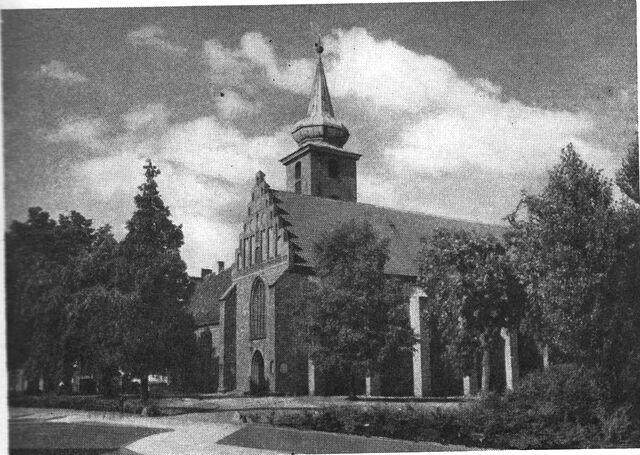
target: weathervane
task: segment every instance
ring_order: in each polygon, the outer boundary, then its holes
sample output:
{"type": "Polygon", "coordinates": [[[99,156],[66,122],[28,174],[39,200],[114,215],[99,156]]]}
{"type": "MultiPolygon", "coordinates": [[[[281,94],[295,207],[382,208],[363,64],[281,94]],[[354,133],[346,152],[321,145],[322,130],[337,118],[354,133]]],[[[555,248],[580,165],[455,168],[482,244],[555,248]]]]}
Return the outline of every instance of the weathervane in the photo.
{"type": "Polygon", "coordinates": [[[319,36],[318,34],[318,40],[314,45],[318,54],[322,54],[322,53],[324,49],[322,45],[321,38],[320,34],[319,36]]]}

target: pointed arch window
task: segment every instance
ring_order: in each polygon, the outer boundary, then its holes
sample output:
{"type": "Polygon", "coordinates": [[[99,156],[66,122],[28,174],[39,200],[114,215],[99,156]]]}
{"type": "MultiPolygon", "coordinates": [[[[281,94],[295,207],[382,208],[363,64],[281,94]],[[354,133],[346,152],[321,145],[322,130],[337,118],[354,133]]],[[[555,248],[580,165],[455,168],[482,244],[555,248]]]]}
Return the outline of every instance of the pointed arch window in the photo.
{"type": "Polygon", "coordinates": [[[264,282],[259,277],[254,283],[251,291],[250,308],[250,337],[252,340],[266,338],[265,323],[265,313],[266,299],[264,282]]]}

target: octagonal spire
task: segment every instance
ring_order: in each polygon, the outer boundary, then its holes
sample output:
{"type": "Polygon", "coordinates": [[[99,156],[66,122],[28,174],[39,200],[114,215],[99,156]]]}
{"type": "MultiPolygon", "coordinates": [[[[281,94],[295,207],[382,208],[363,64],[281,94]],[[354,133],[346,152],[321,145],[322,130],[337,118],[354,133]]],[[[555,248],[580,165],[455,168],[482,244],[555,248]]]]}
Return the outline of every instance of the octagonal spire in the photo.
{"type": "Polygon", "coordinates": [[[297,143],[301,145],[306,142],[324,142],[335,146],[342,147],[347,141],[349,137],[349,133],[346,127],[335,119],[334,112],[327,84],[321,56],[323,49],[321,43],[316,43],[316,50],[318,57],[314,79],[311,92],[311,96],[306,117],[295,124],[292,136],[297,143]]]}

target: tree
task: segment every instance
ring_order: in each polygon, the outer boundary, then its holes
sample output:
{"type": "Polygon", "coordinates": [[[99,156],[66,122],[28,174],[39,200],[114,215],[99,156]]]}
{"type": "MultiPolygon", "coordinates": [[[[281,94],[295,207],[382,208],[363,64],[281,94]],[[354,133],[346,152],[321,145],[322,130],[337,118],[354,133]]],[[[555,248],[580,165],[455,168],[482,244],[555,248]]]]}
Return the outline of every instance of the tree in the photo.
{"type": "Polygon", "coordinates": [[[315,270],[319,284],[307,292],[307,309],[306,330],[313,347],[313,359],[321,370],[333,369],[342,372],[344,378],[349,378],[349,394],[354,398],[356,391],[355,383],[356,377],[380,371],[386,360],[401,352],[411,352],[416,340],[409,323],[406,304],[407,298],[400,284],[385,276],[384,267],[388,259],[388,240],[378,240],[372,227],[368,222],[359,223],[352,221],[344,224],[324,237],[315,247],[317,262],[315,270]]]}
{"type": "Polygon", "coordinates": [[[30,385],[36,385],[39,378],[44,378],[45,391],[52,389],[57,380],[69,380],[72,362],[64,351],[63,336],[66,331],[65,305],[79,286],[76,271],[77,259],[89,249],[95,235],[90,221],[74,210],[68,215],[60,215],[58,223],[39,207],[29,209],[27,222],[13,222],[6,236],[7,252],[7,307],[9,364],[11,368],[26,367],[30,385]]]}
{"type": "Polygon", "coordinates": [[[624,157],[621,169],[620,168],[616,175],[616,183],[627,196],[636,203],[640,205],[640,180],[638,138],[638,133],[636,132],[635,140],[628,147],[626,156],[624,157]]]}
{"type": "Polygon", "coordinates": [[[541,341],[552,345],[563,359],[596,369],[615,401],[622,398],[625,371],[640,339],[640,308],[638,304],[640,267],[640,209],[629,204],[616,205],[613,199],[611,182],[604,178],[601,173],[583,161],[570,143],[562,152],[560,163],[550,171],[548,184],[540,195],[525,195],[510,219],[513,229],[509,254],[520,278],[526,285],[529,303],[525,326],[533,336],[538,336],[541,341]]]}
{"type": "Polygon", "coordinates": [[[181,357],[193,341],[193,324],[185,309],[185,294],[188,284],[185,265],[180,256],[179,250],[183,243],[182,229],[171,221],[169,208],[165,206],[157,187],[156,178],[161,172],[149,161],[144,167],[146,180],[139,188],[140,192],[135,198],[136,210],[127,224],[128,232],[120,245],[120,264],[118,270],[118,288],[121,293],[129,295],[131,299],[125,310],[127,315],[122,321],[122,366],[141,378],[141,397],[146,400],[148,396],[148,374],[166,372],[187,360],[181,357]]]}
{"type": "Polygon", "coordinates": [[[500,341],[502,328],[517,329],[523,309],[525,294],[510,266],[504,245],[493,236],[483,236],[462,230],[457,231],[438,230],[429,238],[425,240],[421,254],[419,282],[429,301],[429,305],[426,314],[420,315],[439,328],[448,349],[448,355],[457,367],[467,374],[476,366],[476,352],[482,352],[482,391],[488,392],[490,373],[490,348],[500,341]]]}
{"type": "Polygon", "coordinates": [[[78,258],[76,271],[79,288],[68,301],[66,311],[67,318],[66,331],[64,335],[65,354],[86,373],[92,373],[97,380],[98,386],[104,395],[113,395],[117,392],[113,382],[120,365],[123,340],[122,335],[118,328],[126,314],[126,309],[131,303],[131,296],[123,294],[116,288],[116,274],[118,262],[118,243],[113,236],[110,226],[106,225],[98,229],[90,250],[78,258]]]}

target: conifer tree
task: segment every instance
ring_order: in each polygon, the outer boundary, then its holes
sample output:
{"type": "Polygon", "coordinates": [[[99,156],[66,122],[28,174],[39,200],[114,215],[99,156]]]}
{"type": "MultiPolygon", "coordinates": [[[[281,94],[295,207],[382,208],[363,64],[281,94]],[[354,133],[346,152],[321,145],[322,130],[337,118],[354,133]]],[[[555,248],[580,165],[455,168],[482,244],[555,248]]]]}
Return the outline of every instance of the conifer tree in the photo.
{"type": "Polygon", "coordinates": [[[192,320],[185,310],[185,294],[188,283],[185,264],[181,259],[179,249],[183,243],[182,229],[171,221],[169,208],[165,206],[159,193],[156,178],[161,173],[149,160],[145,167],[145,181],[139,188],[140,193],[135,197],[136,210],[127,224],[128,233],[120,244],[121,260],[118,276],[120,291],[133,297],[127,308],[124,323],[122,366],[141,378],[141,395],[144,400],[148,397],[148,375],[152,373],[166,373],[175,368],[184,360],[184,355],[193,341],[192,320]]]}

